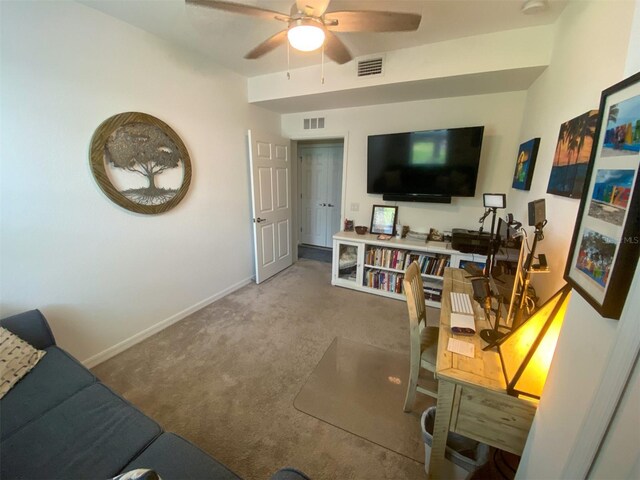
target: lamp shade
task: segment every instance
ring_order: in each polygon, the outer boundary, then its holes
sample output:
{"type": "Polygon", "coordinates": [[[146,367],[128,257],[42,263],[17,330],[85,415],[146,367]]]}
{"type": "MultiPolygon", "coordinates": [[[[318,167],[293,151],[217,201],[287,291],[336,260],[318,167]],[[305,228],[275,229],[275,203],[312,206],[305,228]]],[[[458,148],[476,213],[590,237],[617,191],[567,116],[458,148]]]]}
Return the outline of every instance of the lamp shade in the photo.
{"type": "Polygon", "coordinates": [[[508,393],[512,395],[522,395],[539,399],[543,389],[563,321],[571,290],[570,285],[566,285],[557,292],[529,318],[509,334],[501,339],[497,344],[505,378],[508,393]]]}
{"type": "Polygon", "coordinates": [[[315,25],[305,24],[299,24],[289,28],[287,34],[290,45],[294,48],[301,51],[312,51],[318,49],[324,43],[325,37],[324,31],[319,27],[315,25]]]}

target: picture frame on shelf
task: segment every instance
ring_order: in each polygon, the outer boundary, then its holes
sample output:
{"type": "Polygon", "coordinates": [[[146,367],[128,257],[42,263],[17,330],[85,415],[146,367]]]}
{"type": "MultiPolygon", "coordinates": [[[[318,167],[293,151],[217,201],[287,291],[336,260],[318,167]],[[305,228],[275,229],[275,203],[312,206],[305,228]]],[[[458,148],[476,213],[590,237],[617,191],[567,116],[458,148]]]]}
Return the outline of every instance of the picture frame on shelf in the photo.
{"type": "Polygon", "coordinates": [[[396,232],[396,223],[398,208],[397,206],[379,205],[373,205],[371,221],[370,233],[375,234],[381,234],[395,236],[396,232]]]}
{"type": "Polygon", "coordinates": [[[537,137],[521,144],[519,150],[511,188],[528,191],[530,188],[533,176],[537,156],[540,142],[540,138],[537,137]]]}
{"type": "Polygon", "coordinates": [[[640,189],[638,180],[640,161],[640,72],[602,91],[599,114],[591,155],[586,174],[585,183],[564,275],[566,281],[603,316],[619,320],[638,261],[640,249],[640,189]]]}

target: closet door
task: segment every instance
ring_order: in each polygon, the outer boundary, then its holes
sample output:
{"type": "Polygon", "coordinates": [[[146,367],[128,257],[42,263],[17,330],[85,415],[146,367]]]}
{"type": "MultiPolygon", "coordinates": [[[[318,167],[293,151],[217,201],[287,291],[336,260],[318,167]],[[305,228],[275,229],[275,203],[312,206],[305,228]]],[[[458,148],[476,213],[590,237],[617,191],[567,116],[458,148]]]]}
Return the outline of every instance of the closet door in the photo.
{"type": "Polygon", "coordinates": [[[301,185],[301,207],[302,213],[300,239],[301,243],[322,246],[326,246],[327,215],[327,203],[328,169],[327,160],[321,152],[312,147],[301,147],[299,151],[302,184],[301,185]]]}
{"type": "Polygon", "coordinates": [[[342,145],[329,144],[331,145],[302,145],[298,147],[299,166],[300,170],[300,243],[325,247],[332,247],[332,236],[340,230],[341,216],[342,172],[342,163],[343,149],[342,145]]]}

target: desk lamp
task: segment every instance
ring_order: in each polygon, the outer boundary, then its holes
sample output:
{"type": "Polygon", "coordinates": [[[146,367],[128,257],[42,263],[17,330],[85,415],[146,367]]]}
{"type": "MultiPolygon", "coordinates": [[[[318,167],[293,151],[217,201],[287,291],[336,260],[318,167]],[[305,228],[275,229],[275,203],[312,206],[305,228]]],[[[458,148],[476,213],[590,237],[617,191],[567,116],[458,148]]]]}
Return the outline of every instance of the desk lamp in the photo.
{"type": "Polygon", "coordinates": [[[540,399],[564,317],[571,290],[570,285],[567,284],[557,292],[529,318],[507,335],[497,341],[497,345],[507,388],[507,393],[514,396],[525,396],[535,399],[540,399]]]}

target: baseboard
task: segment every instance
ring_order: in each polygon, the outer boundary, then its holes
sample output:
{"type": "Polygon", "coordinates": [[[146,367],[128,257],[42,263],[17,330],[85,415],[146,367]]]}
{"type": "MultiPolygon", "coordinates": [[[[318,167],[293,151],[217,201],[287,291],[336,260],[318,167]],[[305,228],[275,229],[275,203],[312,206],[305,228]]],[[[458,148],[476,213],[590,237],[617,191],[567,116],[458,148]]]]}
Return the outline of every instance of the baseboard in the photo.
{"type": "Polygon", "coordinates": [[[255,277],[252,276],[237,283],[171,316],[120,342],[93,356],[81,361],[85,367],[91,368],[103,362],[140,342],[154,334],[162,330],[183,319],[189,315],[207,306],[254,281],[255,277]]]}

